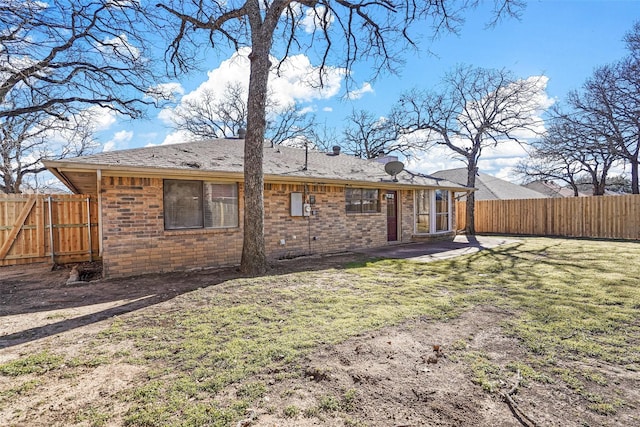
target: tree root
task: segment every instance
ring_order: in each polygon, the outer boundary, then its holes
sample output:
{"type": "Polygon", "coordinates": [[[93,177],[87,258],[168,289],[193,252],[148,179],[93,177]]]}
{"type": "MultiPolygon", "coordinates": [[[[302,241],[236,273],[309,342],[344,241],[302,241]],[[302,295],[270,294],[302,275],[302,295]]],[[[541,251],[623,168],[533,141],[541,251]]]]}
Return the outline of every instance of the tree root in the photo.
{"type": "Polygon", "coordinates": [[[514,385],[506,392],[500,393],[508,405],[511,411],[517,420],[525,427],[537,427],[537,424],[523,411],[519,407],[516,403],[511,396],[516,392],[520,384],[521,379],[521,375],[519,369],[516,374],[516,379],[514,385]]]}

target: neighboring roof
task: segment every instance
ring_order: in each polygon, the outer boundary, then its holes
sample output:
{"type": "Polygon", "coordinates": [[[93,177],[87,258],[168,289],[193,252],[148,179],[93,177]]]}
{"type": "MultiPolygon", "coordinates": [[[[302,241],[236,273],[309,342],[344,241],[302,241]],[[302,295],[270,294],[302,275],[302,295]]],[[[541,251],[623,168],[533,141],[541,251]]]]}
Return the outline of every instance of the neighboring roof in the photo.
{"type": "MultiPolygon", "coordinates": [[[[156,175],[160,176],[177,175],[222,177],[241,180],[243,176],[244,150],[244,140],[234,139],[216,139],[185,143],[106,152],[98,154],[54,161],[44,161],[45,166],[50,170],[75,192],[92,193],[96,191],[95,183],[90,182],[98,169],[102,173],[127,172],[128,175],[156,175]]],[[[305,150],[300,148],[276,146],[264,148],[264,169],[265,181],[307,182],[355,184],[374,183],[388,187],[420,187],[441,188],[456,191],[467,191],[466,186],[447,181],[442,178],[423,175],[404,171],[397,175],[397,183],[385,172],[383,164],[374,160],[366,160],[344,154],[334,155],[309,149],[307,156],[307,165],[305,169],[305,150]]]]}
{"type": "MultiPolygon", "coordinates": [[[[544,194],[548,197],[554,198],[569,197],[574,197],[574,192],[570,188],[562,187],[555,183],[549,181],[539,180],[524,185],[524,187],[537,191],[544,194]]],[[[580,196],[587,196],[589,195],[584,193],[580,192],[577,194],[580,196]]]]}
{"type": "MultiPolygon", "coordinates": [[[[541,193],[487,174],[479,172],[476,177],[475,188],[477,189],[475,193],[475,200],[525,199],[546,198],[547,196],[541,193]]],[[[439,171],[432,174],[430,176],[441,178],[458,183],[467,183],[467,168],[458,168],[439,171]]]]}

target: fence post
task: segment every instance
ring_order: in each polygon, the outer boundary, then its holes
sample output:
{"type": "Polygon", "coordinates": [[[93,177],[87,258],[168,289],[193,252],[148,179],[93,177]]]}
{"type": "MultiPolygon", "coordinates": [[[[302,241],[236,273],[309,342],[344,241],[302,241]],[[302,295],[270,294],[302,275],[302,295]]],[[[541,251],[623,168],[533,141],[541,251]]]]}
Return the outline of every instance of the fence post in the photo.
{"type": "Polygon", "coordinates": [[[49,233],[51,257],[52,264],[55,265],[55,260],[54,241],[53,230],[52,207],[52,197],[48,195],[48,199],[49,233]]]}
{"type": "Polygon", "coordinates": [[[87,216],[88,234],[89,256],[89,261],[93,263],[92,241],[91,219],[90,197],[86,197],[87,212],[87,216]]]}

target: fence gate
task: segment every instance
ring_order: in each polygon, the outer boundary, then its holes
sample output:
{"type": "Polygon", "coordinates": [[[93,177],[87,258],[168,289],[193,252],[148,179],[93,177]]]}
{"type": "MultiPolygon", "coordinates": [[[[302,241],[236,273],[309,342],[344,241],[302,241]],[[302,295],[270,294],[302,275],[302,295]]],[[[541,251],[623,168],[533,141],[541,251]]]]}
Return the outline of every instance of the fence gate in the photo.
{"type": "Polygon", "coordinates": [[[99,249],[97,204],[96,199],[86,195],[42,195],[0,194],[0,266],[41,262],[62,263],[92,261],[98,258],[99,249]]]}

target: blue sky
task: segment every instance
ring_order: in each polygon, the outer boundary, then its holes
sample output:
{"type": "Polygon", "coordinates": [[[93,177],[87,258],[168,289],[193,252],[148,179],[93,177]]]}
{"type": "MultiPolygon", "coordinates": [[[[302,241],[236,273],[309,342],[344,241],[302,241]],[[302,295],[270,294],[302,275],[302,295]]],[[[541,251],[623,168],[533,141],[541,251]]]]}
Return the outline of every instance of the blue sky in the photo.
{"type": "MultiPolygon", "coordinates": [[[[490,3],[466,14],[466,23],[461,27],[459,35],[446,34],[436,40],[423,40],[420,44],[421,52],[409,54],[399,76],[386,75],[373,82],[365,81],[370,74],[366,64],[358,64],[353,71],[358,84],[364,89],[359,99],[345,99],[343,85],[339,77],[322,94],[301,90],[294,80],[301,76],[295,74],[279,82],[278,90],[284,100],[295,99],[304,107],[314,111],[319,121],[341,129],[345,123],[344,118],[354,109],[365,109],[383,117],[402,93],[415,87],[428,88],[437,84],[444,73],[461,64],[492,68],[505,68],[522,78],[539,75],[548,76],[547,96],[560,103],[570,90],[578,89],[597,66],[616,61],[626,54],[622,37],[640,17],[640,0],[535,0],[528,2],[520,20],[511,19],[500,22],[495,28],[485,29],[489,17],[490,3]]],[[[112,118],[105,123],[98,137],[108,149],[120,149],[180,141],[182,137],[173,133],[163,120],[170,112],[150,111],[150,120],[128,121],[112,118]]],[[[202,72],[190,74],[172,83],[181,89],[177,96],[195,96],[194,90],[201,86],[212,85],[243,73],[236,68],[220,68],[220,57],[204,65],[202,72]]],[[[483,172],[514,180],[511,168],[526,154],[520,148],[511,146],[486,153],[479,166],[483,172]]],[[[445,168],[464,166],[443,151],[433,151],[408,161],[408,168],[426,173],[445,168]]],[[[317,64],[307,64],[303,55],[296,58],[300,71],[317,64]]]]}

